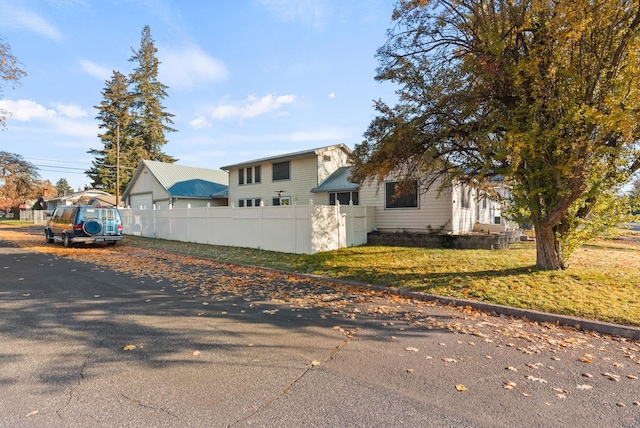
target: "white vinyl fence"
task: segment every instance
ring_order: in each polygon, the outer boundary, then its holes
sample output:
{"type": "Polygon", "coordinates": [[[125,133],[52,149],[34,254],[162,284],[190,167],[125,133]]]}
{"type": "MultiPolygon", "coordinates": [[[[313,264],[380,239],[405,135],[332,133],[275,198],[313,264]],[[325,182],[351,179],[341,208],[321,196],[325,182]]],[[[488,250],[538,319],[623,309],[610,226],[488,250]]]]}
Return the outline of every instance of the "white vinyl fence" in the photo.
{"type": "Polygon", "coordinates": [[[217,245],[253,248],[299,254],[311,254],[367,243],[367,233],[374,228],[374,207],[356,206],[333,206],[315,205],[311,203],[307,205],[253,207],[207,207],[164,209],[120,209],[125,234],[154,238],[217,245]]]}

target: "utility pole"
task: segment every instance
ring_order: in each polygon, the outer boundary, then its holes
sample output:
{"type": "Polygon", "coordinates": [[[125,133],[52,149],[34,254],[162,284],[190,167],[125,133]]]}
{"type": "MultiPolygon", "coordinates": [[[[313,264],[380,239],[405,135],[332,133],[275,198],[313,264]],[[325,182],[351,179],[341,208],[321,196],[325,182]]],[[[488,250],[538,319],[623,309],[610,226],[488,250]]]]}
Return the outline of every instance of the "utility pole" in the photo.
{"type": "Polygon", "coordinates": [[[116,187],[115,191],[116,201],[116,207],[118,208],[120,204],[120,189],[119,191],[120,183],[120,176],[119,172],[120,164],[120,124],[119,119],[116,123],[116,187]]]}

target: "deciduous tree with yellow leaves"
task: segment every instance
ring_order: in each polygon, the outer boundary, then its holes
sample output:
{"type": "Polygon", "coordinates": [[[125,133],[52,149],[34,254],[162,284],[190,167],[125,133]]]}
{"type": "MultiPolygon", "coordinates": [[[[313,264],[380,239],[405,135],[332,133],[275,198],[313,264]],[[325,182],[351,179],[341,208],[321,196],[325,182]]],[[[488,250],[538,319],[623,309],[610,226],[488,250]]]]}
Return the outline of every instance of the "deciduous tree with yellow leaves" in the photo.
{"type": "Polygon", "coordinates": [[[388,42],[378,50],[378,80],[399,83],[397,104],[392,107],[379,100],[376,104],[377,115],[364,135],[366,139],[354,149],[354,179],[381,181],[390,174],[401,170],[406,180],[419,179],[427,187],[441,177],[446,185],[456,181],[481,184],[499,178],[511,185],[513,207],[534,224],[537,238],[537,266],[542,269],[564,269],[570,254],[579,244],[617,219],[615,208],[619,206],[618,190],[640,166],[640,1],[630,0],[401,0],[395,6],[388,42]]]}

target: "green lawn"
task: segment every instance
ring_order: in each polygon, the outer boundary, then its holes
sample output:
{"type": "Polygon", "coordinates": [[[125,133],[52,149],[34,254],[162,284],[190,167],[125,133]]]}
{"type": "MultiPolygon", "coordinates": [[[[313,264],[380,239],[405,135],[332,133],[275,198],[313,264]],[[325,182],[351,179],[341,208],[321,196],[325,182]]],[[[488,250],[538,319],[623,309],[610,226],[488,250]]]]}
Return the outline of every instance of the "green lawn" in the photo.
{"type": "Polygon", "coordinates": [[[640,233],[625,232],[624,239],[612,240],[596,240],[582,247],[571,257],[569,270],[557,272],[538,271],[535,267],[535,245],[530,243],[516,243],[508,250],[459,250],[365,246],[312,255],[297,255],[242,248],[213,246],[128,236],[123,240],[123,244],[236,263],[273,268],[286,271],[315,274],[375,284],[399,287],[438,295],[478,300],[512,306],[629,325],[640,325],[640,233]]]}

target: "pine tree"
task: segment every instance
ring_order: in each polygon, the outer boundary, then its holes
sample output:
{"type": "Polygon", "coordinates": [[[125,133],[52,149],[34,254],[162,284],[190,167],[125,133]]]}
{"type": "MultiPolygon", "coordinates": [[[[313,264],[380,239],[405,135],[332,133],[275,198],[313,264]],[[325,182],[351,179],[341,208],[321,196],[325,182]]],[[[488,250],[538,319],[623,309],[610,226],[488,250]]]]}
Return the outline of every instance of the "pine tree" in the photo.
{"type": "Polygon", "coordinates": [[[73,193],[73,190],[66,179],[64,178],[60,178],[56,183],[54,187],[58,193],[59,196],[65,196],[70,194],[73,193]]]}
{"type": "Polygon", "coordinates": [[[95,106],[99,113],[96,119],[101,120],[100,129],[104,131],[98,135],[103,144],[103,150],[92,149],[88,152],[95,157],[92,168],[85,173],[92,179],[92,187],[119,195],[126,187],[140,159],[146,157],[141,145],[141,139],[135,137],[133,125],[134,119],[131,109],[133,98],[128,89],[128,81],[125,75],[115,70],[110,81],[106,81],[106,86],[102,92],[103,98],[99,106],[95,106]],[[119,187],[115,184],[119,180],[119,187]]]}
{"type": "Polygon", "coordinates": [[[167,95],[167,86],[158,81],[158,67],[160,63],[156,56],[157,50],[152,39],[149,26],[145,26],[142,32],[142,38],[139,50],[135,51],[129,61],[138,63],[138,67],[129,76],[129,81],[132,88],[133,103],[132,105],[135,118],[133,125],[136,130],[136,135],[140,136],[145,159],[162,161],[171,163],[177,160],[164,153],[161,148],[167,143],[165,133],[177,131],[170,127],[174,115],[165,111],[162,101],[167,95]]]}

